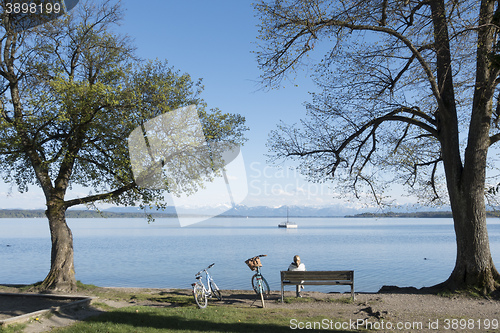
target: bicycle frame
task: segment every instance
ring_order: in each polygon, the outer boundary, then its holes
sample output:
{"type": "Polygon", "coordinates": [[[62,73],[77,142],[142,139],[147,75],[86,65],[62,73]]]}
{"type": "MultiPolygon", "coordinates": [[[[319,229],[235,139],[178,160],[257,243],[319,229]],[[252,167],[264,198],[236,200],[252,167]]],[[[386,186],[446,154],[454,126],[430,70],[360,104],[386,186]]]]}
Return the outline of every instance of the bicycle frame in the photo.
{"type": "Polygon", "coordinates": [[[259,267],[257,267],[256,275],[256,279],[258,284],[259,290],[259,292],[264,292],[263,283],[263,276],[261,272],[261,268],[259,267]]]}
{"type": "Polygon", "coordinates": [[[197,280],[198,283],[202,285],[204,292],[205,290],[205,294],[211,298],[212,296],[212,292],[211,285],[210,281],[214,281],[213,280],[206,268],[206,269],[199,271],[195,276],[197,280]],[[206,283],[208,287],[208,289],[203,282],[202,273],[205,272],[206,276],[206,283]]]}

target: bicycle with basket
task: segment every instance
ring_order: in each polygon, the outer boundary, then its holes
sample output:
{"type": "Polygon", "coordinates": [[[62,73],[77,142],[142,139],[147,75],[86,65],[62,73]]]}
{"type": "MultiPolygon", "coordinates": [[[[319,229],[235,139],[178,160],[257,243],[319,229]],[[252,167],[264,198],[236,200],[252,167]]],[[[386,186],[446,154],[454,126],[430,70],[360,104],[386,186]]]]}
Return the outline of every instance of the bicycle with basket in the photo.
{"type": "Polygon", "coordinates": [[[267,281],[262,274],[261,271],[262,263],[261,265],[260,257],[264,257],[268,255],[259,255],[246,260],[245,262],[251,270],[256,272],[252,277],[251,281],[253,290],[259,295],[264,309],[265,305],[264,299],[270,294],[270,290],[269,285],[267,281]]]}

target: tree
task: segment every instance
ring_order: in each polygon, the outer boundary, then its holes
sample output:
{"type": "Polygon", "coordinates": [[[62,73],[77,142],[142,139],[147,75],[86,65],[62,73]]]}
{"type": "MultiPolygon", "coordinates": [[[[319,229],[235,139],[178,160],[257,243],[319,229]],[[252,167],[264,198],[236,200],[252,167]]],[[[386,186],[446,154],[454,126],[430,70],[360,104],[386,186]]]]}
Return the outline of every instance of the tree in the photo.
{"type": "Polygon", "coordinates": [[[96,3],[88,2],[80,3],[70,14],[29,30],[19,31],[13,28],[8,15],[3,16],[4,35],[1,40],[0,76],[3,80],[0,126],[0,168],[5,181],[16,184],[20,191],[27,191],[30,185],[40,186],[45,196],[52,243],[50,271],[39,288],[69,291],[76,289],[72,233],[66,222],[65,213],[69,207],[82,204],[91,205],[98,201],[131,206],[138,202],[144,205],[163,204],[162,191],[138,187],[132,171],[126,139],[133,130],[153,118],[183,106],[196,105],[209,142],[220,141],[238,143],[243,142],[244,118],[239,115],[223,113],[216,109],[210,111],[199,96],[203,88],[200,81],[194,83],[188,74],[183,74],[161,61],[142,61],[135,58],[129,38],[113,33],[112,28],[121,18],[120,6],[107,1],[96,3]],[[82,186],[91,188],[89,195],[84,197],[68,198],[71,186],[82,186]]]}
{"type": "Polygon", "coordinates": [[[427,193],[431,202],[449,202],[452,210],[456,236],[457,252],[455,267],[448,280],[439,286],[453,290],[475,287],[487,294],[497,288],[500,278],[491,257],[486,222],[485,193],[495,193],[497,189],[486,183],[487,153],[500,139],[499,57],[500,7],[498,1],[392,0],[369,1],[365,0],[278,0],[260,2],[255,5],[261,20],[259,62],[265,84],[275,86],[305,63],[309,53],[316,57],[318,48],[327,54],[315,65],[315,79],[322,89],[307,106],[308,116],[299,126],[282,124],[271,134],[270,145],[276,159],[289,158],[298,160],[303,171],[314,180],[349,179],[349,189],[359,196],[370,191],[381,204],[384,186],[393,180],[406,185],[411,192],[419,194],[427,193]]]}

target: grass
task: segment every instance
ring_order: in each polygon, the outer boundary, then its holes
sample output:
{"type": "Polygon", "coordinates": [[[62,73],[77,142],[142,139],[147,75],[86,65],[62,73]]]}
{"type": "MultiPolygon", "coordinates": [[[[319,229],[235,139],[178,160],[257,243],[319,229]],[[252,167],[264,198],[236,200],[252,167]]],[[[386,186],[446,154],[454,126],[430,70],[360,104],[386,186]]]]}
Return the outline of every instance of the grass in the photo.
{"type": "Polygon", "coordinates": [[[477,288],[468,288],[470,289],[456,291],[452,291],[448,290],[440,291],[436,294],[439,296],[449,298],[453,298],[463,296],[467,297],[480,299],[481,298],[488,298],[477,288]]]}
{"type": "MultiPolygon", "coordinates": [[[[132,306],[115,309],[102,302],[96,301],[93,305],[106,312],[101,315],[89,318],[74,325],[56,330],[57,333],[114,332],[209,332],[290,332],[291,319],[310,322],[315,321],[319,322],[328,317],[313,310],[247,307],[221,305],[221,303],[210,301],[207,309],[199,309],[194,302],[192,295],[183,290],[172,290],[165,292],[154,290],[134,293],[123,290],[100,288],[95,286],[79,284],[78,289],[79,293],[91,294],[102,298],[119,301],[136,302],[147,301],[154,302],[154,306],[132,306]]],[[[291,302],[317,302],[320,301],[309,297],[298,299],[294,297],[286,298],[291,302]]]]}
{"type": "Polygon", "coordinates": [[[146,333],[153,332],[290,332],[290,318],[295,318],[299,321],[321,321],[324,317],[310,317],[306,314],[301,318],[294,311],[282,309],[239,308],[233,307],[213,306],[202,310],[194,306],[186,307],[173,307],[165,308],[134,306],[111,311],[97,317],[93,317],[69,327],[57,330],[58,333],[103,332],[115,333],[128,332],[142,332],[146,333]]]}
{"type": "Polygon", "coordinates": [[[193,304],[193,296],[183,294],[178,290],[172,290],[167,293],[163,292],[153,291],[149,293],[145,292],[140,293],[124,291],[117,289],[108,289],[82,283],[78,281],[77,284],[78,292],[82,294],[89,294],[101,298],[119,301],[127,301],[133,303],[135,302],[148,301],[159,303],[174,303],[178,306],[185,306],[193,304]]]}
{"type": "Polygon", "coordinates": [[[5,327],[0,327],[0,332],[3,333],[22,333],[26,327],[28,325],[24,324],[15,324],[5,327]]]}
{"type": "MultiPolygon", "coordinates": [[[[62,333],[99,332],[119,333],[124,332],[205,332],[290,332],[292,318],[299,322],[320,322],[326,318],[333,320],[330,312],[319,311],[308,307],[297,309],[273,307],[266,308],[252,307],[247,303],[242,306],[237,302],[229,305],[211,300],[207,309],[198,309],[190,292],[185,290],[175,290],[163,291],[156,289],[146,289],[138,290],[110,288],[103,288],[78,282],[78,294],[85,294],[99,297],[91,304],[103,311],[101,315],[90,317],[71,326],[55,329],[54,332],[62,333]],[[107,304],[105,300],[130,303],[132,305],[119,308],[107,304]]],[[[335,300],[325,299],[286,297],[285,302],[293,303],[335,302],[335,300]]],[[[0,328],[0,333],[21,333],[27,325],[14,325],[6,328],[0,328]]],[[[255,295],[251,294],[250,299],[255,295]]]]}
{"type": "MultiPolygon", "coordinates": [[[[309,303],[314,302],[317,300],[311,297],[284,297],[283,301],[288,304],[303,303],[309,303]]],[[[280,300],[277,301],[280,302],[280,300]]]]}
{"type": "MultiPolygon", "coordinates": [[[[254,308],[235,306],[226,306],[216,302],[211,303],[206,309],[200,309],[195,305],[193,297],[184,291],[178,291],[160,292],[156,291],[141,293],[131,293],[94,287],[82,286],[86,288],[92,288],[92,295],[124,301],[142,301],[146,300],[155,302],[155,306],[133,306],[115,309],[103,303],[92,303],[106,312],[101,315],[89,318],[74,325],[56,330],[57,333],[104,332],[114,333],[123,332],[270,332],[290,332],[291,319],[304,322],[320,322],[328,317],[313,310],[302,309],[254,308]]],[[[300,298],[288,297],[284,300],[290,303],[331,302],[334,300],[319,300],[309,297],[300,298]]]]}

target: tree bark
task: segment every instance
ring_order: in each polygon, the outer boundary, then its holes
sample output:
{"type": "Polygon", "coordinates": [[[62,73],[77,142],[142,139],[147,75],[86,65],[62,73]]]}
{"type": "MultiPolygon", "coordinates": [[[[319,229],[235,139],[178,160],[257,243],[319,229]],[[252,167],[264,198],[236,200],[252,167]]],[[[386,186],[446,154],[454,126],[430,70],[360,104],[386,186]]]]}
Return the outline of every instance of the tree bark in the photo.
{"type": "Polygon", "coordinates": [[[73,240],[72,233],[66,222],[65,214],[66,208],[62,203],[49,202],[46,214],[49,221],[52,245],[51,256],[51,269],[39,288],[43,290],[65,291],[66,292],[76,290],[76,283],[74,267],[74,260],[73,240]]]}
{"type": "Polygon", "coordinates": [[[486,219],[485,193],[487,158],[490,141],[489,137],[491,113],[491,99],[482,96],[475,98],[467,147],[465,153],[465,160],[460,179],[453,184],[448,185],[453,214],[457,246],[457,254],[455,267],[446,284],[449,289],[477,288],[486,295],[499,287],[500,276],[493,263],[490,250],[486,219]]]}
{"type": "Polygon", "coordinates": [[[491,255],[486,222],[486,216],[484,208],[484,197],[480,196],[464,194],[464,198],[465,206],[457,213],[453,211],[457,249],[457,253],[455,267],[450,276],[443,286],[451,290],[468,289],[475,288],[484,294],[488,294],[497,289],[499,285],[497,281],[500,281],[500,276],[494,265],[491,255]]]}
{"type": "Polygon", "coordinates": [[[486,163],[486,155],[479,151],[470,154],[475,156],[473,164],[470,168],[466,167],[464,171],[462,188],[453,194],[455,204],[452,206],[456,239],[457,251],[455,267],[447,281],[441,285],[450,290],[475,289],[486,295],[499,288],[500,275],[496,269],[491,256],[486,219],[486,212],[484,194],[484,169],[481,162],[486,163]]]}

